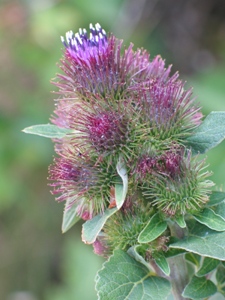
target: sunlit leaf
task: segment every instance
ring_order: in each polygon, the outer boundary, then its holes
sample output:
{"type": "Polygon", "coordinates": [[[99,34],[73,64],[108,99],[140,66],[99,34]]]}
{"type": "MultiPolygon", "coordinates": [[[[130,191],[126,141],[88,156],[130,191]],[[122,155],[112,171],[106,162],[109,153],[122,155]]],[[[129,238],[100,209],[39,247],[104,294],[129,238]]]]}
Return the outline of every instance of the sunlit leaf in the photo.
{"type": "Polygon", "coordinates": [[[76,205],[72,205],[68,210],[67,205],[65,205],[64,213],[63,214],[62,231],[64,233],[69,230],[72,226],[80,220],[80,218],[81,217],[77,216],[76,209],[77,211],[77,207],[76,205]]]}
{"type": "Polygon", "coordinates": [[[34,125],[23,129],[23,132],[27,133],[41,136],[49,138],[62,138],[67,134],[72,132],[71,129],[61,128],[55,125],[51,124],[43,124],[39,125],[34,125]]]}
{"type": "Polygon", "coordinates": [[[111,209],[107,209],[101,216],[100,214],[96,216],[92,219],[85,222],[82,227],[82,241],[87,244],[91,244],[95,241],[97,237],[104,225],[108,218],[112,215],[117,211],[117,208],[113,208],[111,209]]]}

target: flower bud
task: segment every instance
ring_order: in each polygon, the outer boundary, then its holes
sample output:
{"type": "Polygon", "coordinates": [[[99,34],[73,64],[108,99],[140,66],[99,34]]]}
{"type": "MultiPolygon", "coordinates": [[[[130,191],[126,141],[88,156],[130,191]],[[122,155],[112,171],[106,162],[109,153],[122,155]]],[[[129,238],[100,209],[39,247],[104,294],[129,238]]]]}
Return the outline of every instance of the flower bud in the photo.
{"type": "MultiPolygon", "coordinates": [[[[158,210],[170,217],[182,215],[189,213],[195,213],[201,210],[208,201],[209,200],[210,188],[214,185],[212,181],[205,179],[212,174],[211,173],[203,170],[205,170],[204,161],[199,161],[195,158],[191,158],[191,153],[189,152],[187,156],[180,159],[179,164],[180,172],[173,174],[169,174],[165,176],[161,174],[156,175],[153,180],[144,186],[143,187],[143,195],[150,201],[152,205],[157,207],[158,210]]],[[[168,168],[171,169],[170,163],[168,168]]],[[[175,170],[173,166],[171,170],[175,170]]]]}
{"type": "Polygon", "coordinates": [[[117,176],[113,170],[108,171],[108,166],[103,163],[100,166],[93,163],[86,154],[79,152],[72,144],[67,144],[57,148],[57,152],[59,156],[55,158],[54,163],[49,169],[49,179],[54,182],[49,185],[53,187],[52,193],[55,195],[60,194],[56,199],[58,201],[66,201],[67,203],[66,210],[75,205],[77,215],[86,220],[90,219],[97,214],[103,212],[110,202],[110,186],[115,185],[117,176]]]}
{"type": "Polygon", "coordinates": [[[142,206],[140,201],[139,204],[136,199],[134,204],[129,208],[122,209],[111,216],[107,221],[103,229],[104,235],[104,239],[106,246],[107,244],[109,254],[113,252],[114,249],[120,249],[126,251],[131,247],[138,244],[138,236],[147,224],[151,217],[154,213],[154,211],[149,205],[145,206],[142,206]]]}

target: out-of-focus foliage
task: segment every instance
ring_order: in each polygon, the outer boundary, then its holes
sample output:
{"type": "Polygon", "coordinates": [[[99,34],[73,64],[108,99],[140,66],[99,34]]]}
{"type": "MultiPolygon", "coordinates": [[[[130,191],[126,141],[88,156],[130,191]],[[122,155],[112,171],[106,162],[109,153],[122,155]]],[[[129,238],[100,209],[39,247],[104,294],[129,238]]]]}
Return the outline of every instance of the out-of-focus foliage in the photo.
{"type": "MultiPolygon", "coordinates": [[[[173,71],[180,70],[181,77],[185,77],[194,88],[194,92],[203,107],[206,116],[211,110],[225,110],[225,9],[224,0],[201,0],[197,1],[173,0],[139,0],[98,0],[94,1],[88,0],[2,0],[0,4],[0,172],[0,299],[15,300],[31,300],[44,299],[48,300],[79,299],[91,300],[96,298],[94,287],[94,274],[100,267],[102,261],[92,253],[92,247],[81,244],[79,225],[63,236],[60,232],[63,208],[63,204],[57,204],[49,192],[47,184],[47,169],[52,160],[53,146],[49,139],[24,134],[20,130],[33,124],[47,123],[54,108],[53,98],[58,98],[49,92],[55,88],[48,82],[59,71],[56,65],[61,56],[61,46],[60,35],[71,29],[75,31],[80,27],[88,27],[89,23],[99,22],[106,31],[111,31],[119,38],[124,38],[126,46],[133,41],[135,48],[143,46],[151,52],[151,58],[160,53],[166,60],[168,64],[173,63],[173,71]]],[[[214,173],[213,178],[219,188],[225,189],[225,145],[223,143],[208,154],[208,160],[214,173]]]]}

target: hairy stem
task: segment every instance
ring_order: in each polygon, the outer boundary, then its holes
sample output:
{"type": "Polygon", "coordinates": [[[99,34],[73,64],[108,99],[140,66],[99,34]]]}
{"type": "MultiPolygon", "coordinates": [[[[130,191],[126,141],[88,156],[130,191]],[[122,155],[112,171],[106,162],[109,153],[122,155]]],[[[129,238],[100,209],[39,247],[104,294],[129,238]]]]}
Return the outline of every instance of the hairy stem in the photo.
{"type": "MultiPolygon", "coordinates": [[[[174,298],[174,300],[180,300],[189,299],[183,297],[182,294],[185,287],[188,284],[189,280],[188,272],[187,268],[187,264],[184,257],[184,254],[169,258],[169,263],[171,272],[169,278],[170,281],[172,285],[172,290],[174,298]]],[[[179,227],[176,223],[171,223],[170,226],[171,236],[173,236],[180,239],[184,238],[186,229],[183,229],[179,227]]]]}
{"type": "Polygon", "coordinates": [[[178,255],[180,256],[176,256],[169,259],[170,271],[171,269],[170,277],[170,281],[172,285],[172,289],[173,295],[175,300],[180,300],[189,299],[182,296],[182,293],[185,287],[189,281],[187,268],[186,263],[184,257],[184,255],[178,255]]]}

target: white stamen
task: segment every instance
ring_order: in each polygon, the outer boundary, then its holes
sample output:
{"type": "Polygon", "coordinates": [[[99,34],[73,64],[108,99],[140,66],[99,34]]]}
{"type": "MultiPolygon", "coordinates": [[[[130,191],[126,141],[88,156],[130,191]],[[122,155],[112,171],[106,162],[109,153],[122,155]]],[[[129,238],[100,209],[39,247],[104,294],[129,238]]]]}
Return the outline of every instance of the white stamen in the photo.
{"type": "Polygon", "coordinates": [[[72,39],[71,42],[71,44],[77,48],[77,43],[76,39],[72,39]]]}
{"type": "Polygon", "coordinates": [[[101,27],[99,23],[96,23],[95,27],[97,31],[100,31],[101,29],[101,27]]]}
{"type": "Polygon", "coordinates": [[[82,43],[82,41],[79,34],[77,33],[76,32],[75,36],[79,42],[81,45],[82,43]]]}
{"type": "Polygon", "coordinates": [[[68,44],[69,44],[73,37],[73,34],[72,29],[70,32],[69,30],[66,34],[66,39],[68,44]]]}

